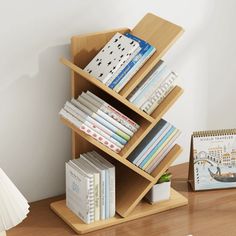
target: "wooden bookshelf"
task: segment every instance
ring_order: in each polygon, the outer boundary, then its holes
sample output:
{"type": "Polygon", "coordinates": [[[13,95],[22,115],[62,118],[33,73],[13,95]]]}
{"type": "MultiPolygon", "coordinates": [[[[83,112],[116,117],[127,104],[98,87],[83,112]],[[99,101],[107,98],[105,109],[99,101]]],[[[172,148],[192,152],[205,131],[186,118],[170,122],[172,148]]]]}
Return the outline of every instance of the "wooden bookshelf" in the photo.
{"type": "Polygon", "coordinates": [[[56,202],[51,204],[52,210],[58,215],[79,234],[85,233],[149,215],[187,204],[187,199],[175,191],[171,190],[171,199],[167,201],[152,205],[142,199],[176,158],[182,150],[177,143],[151,174],[144,171],[133,164],[127,159],[132,152],[153,128],[161,118],[175,102],[183,92],[182,88],[176,86],[154,111],[150,116],[129,102],[127,98],[132,91],[144,78],[152,69],[156,65],[160,59],[183,32],[182,28],[161,18],[149,13],[132,29],[124,28],[72,37],[71,46],[72,60],[70,61],[64,58],[60,59],[62,63],[72,70],[72,97],[76,98],[83,92],[89,90],[103,99],[135,121],[140,125],[140,128],[129,141],[125,146],[120,153],[116,153],[111,150],[81,131],[68,120],[61,118],[62,122],[72,130],[72,158],[78,158],[80,154],[88,151],[95,150],[104,156],[116,166],[116,216],[110,219],[97,222],[90,224],[85,224],[66,207],[65,201],[56,202]],[[118,94],[86,72],[83,69],[112,37],[117,32],[123,33],[128,32],[143,39],[153,45],[157,50],[153,55],[137,73],[132,78],[118,94]]]}

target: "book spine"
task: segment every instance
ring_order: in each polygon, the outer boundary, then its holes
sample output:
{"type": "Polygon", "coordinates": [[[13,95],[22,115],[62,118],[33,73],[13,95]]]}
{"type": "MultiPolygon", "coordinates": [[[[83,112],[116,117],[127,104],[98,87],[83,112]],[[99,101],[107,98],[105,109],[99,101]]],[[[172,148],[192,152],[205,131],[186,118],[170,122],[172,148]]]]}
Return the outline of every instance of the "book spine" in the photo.
{"type": "Polygon", "coordinates": [[[66,105],[65,105],[64,109],[74,116],[74,117],[78,119],[83,123],[96,132],[102,136],[107,139],[111,142],[116,145],[120,148],[122,149],[125,146],[123,145],[114,139],[109,135],[107,134],[94,124],[90,123],[88,120],[78,115],[76,112],[66,105]]]}
{"type": "Polygon", "coordinates": [[[142,105],[140,109],[149,114],[151,114],[161,102],[169,93],[174,87],[174,81],[175,81],[177,77],[175,73],[172,72],[161,84],[154,92],[146,102],[142,105]]]}
{"type": "Polygon", "coordinates": [[[110,87],[108,88],[114,89],[115,87],[122,79],[131,69],[142,57],[151,47],[149,44],[146,44],[140,51],[120,72],[108,86],[110,87]]]}
{"type": "Polygon", "coordinates": [[[155,157],[156,156],[157,156],[160,151],[169,143],[167,142],[170,142],[177,133],[179,131],[176,129],[164,140],[159,145],[159,147],[155,152],[146,162],[142,167],[142,169],[145,169],[155,157]]]}
{"type": "Polygon", "coordinates": [[[140,95],[152,80],[155,76],[161,72],[166,66],[166,63],[164,61],[160,60],[161,61],[157,64],[158,68],[154,67],[150,74],[145,77],[139,84],[132,92],[129,97],[129,101],[132,102],[140,95]]]}
{"type": "Polygon", "coordinates": [[[109,188],[110,192],[109,194],[110,198],[109,199],[110,203],[109,216],[110,218],[115,216],[115,168],[110,168],[109,171],[109,188]]]}
{"type": "Polygon", "coordinates": [[[99,103],[101,105],[102,105],[113,112],[122,119],[128,123],[129,123],[130,126],[134,127],[135,130],[138,130],[140,126],[135,122],[133,120],[126,116],[122,113],[109,104],[104,101],[89,91],[87,91],[87,94],[91,97],[96,101],[97,101],[97,105],[99,103]]]}
{"type": "Polygon", "coordinates": [[[165,67],[165,69],[163,70],[155,76],[153,78],[150,82],[145,88],[139,95],[132,103],[138,107],[140,107],[148,100],[150,96],[160,85],[163,79],[164,80],[171,72],[169,68],[165,67]]]}
{"type": "Polygon", "coordinates": [[[141,49],[139,46],[132,55],[132,56],[129,57],[120,67],[111,77],[106,83],[105,83],[108,87],[112,82],[123,70],[133,59],[135,56],[136,58],[136,55],[140,53],[141,49]]]}
{"type": "Polygon", "coordinates": [[[143,56],[133,68],[126,74],[124,76],[115,87],[114,89],[117,93],[121,91],[121,90],[129,81],[135,74],[145,63],[154,53],[156,50],[155,48],[151,46],[151,47],[143,56]]]}
{"type": "Polygon", "coordinates": [[[133,160],[133,164],[134,164],[138,166],[146,156],[155,146],[158,142],[164,135],[166,133],[166,129],[167,130],[171,127],[170,123],[166,123],[162,128],[152,139],[147,146],[145,146],[140,154],[133,160]]]}
{"type": "Polygon", "coordinates": [[[149,161],[151,157],[153,157],[160,147],[166,140],[167,139],[170,137],[175,130],[175,127],[172,127],[165,135],[158,143],[150,153],[148,153],[148,154],[144,160],[143,160],[139,166],[139,167],[143,169],[144,165],[149,161]]]}
{"type": "Polygon", "coordinates": [[[130,136],[133,136],[134,133],[122,125],[111,117],[106,114],[101,110],[89,102],[81,96],[77,99],[77,100],[81,102],[82,104],[86,106],[94,112],[96,113],[103,118],[119,129],[120,131],[125,133],[126,134],[130,136]]]}
{"type": "Polygon", "coordinates": [[[127,141],[130,139],[130,136],[129,136],[125,134],[116,127],[105,120],[105,119],[93,112],[85,106],[77,101],[72,100],[75,105],[80,109],[86,113],[86,114],[90,116],[109,129],[119,136],[127,141]]]}
{"type": "Polygon", "coordinates": [[[145,169],[146,172],[151,173],[163,159],[166,155],[171,149],[173,146],[176,139],[177,139],[181,132],[178,129],[178,131],[172,139],[158,154],[145,169]]]}
{"type": "MultiPolygon", "coordinates": [[[[122,57],[122,60],[116,65],[116,69],[114,70],[113,74],[117,72],[116,71],[131,57],[132,58],[142,49],[138,46],[135,50],[129,53],[122,57]]],[[[108,81],[112,76],[112,75],[110,72],[102,81],[102,83],[106,84],[108,81]]]]}
{"type": "Polygon", "coordinates": [[[94,217],[95,221],[98,221],[100,218],[100,179],[99,172],[98,174],[94,174],[94,217]]]}
{"type": "Polygon", "coordinates": [[[95,106],[93,105],[81,96],[76,99],[83,104],[83,105],[87,107],[92,111],[96,113],[96,114],[100,116],[108,122],[110,123],[118,129],[121,134],[122,132],[124,136],[125,135],[129,136],[129,138],[133,136],[134,133],[128,129],[112,118],[99,109],[95,106]]]}
{"type": "Polygon", "coordinates": [[[106,127],[104,126],[100,123],[88,115],[78,108],[81,105],[81,106],[83,105],[78,102],[74,99],[73,98],[71,102],[74,104],[72,104],[68,102],[67,101],[66,105],[70,105],[73,110],[75,110],[75,111],[78,115],[86,120],[87,120],[91,123],[95,125],[104,132],[123,145],[124,145],[128,142],[127,141],[106,127]]]}

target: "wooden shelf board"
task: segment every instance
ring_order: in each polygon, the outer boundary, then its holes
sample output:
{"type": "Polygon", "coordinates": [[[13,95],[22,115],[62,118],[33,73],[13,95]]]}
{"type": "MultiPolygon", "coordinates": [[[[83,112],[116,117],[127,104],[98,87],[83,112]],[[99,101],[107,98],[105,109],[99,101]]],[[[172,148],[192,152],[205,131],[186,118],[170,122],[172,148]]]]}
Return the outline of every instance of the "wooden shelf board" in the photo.
{"type": "Polygon", "coordinates": [[[61,117],[61,119],[62,123],[63,123],[90,143],[92,144],[101,150],[106,153],[110,156],[122,163],[126,166],[146,179],[152,182],[154,179],[154,177],[153,177],[144,171],[133,164],[129,161],[118,154],[114,152],[90,136],[83,132],[73,124],[65,118],[61,117]]]}
{"type": "Polygon", "coordinates": [[[108,87],[92,76],[88,73],[83,70],[74,64],[70,61],[64,58],[61,58],[60,60],[62,64],[66,65],[68,67],[81,76],[89,82],[93,84],[102,90],[115,98],[125,105],[138,114],[150,122],[153,122],[154,120],[153,118],[141,110],[133,104],[129,102],[126,98],[122,97],[121,95],[117,93],[113,90],[108,87]]]}
{"type": "Polygon", "coordinates": [[[73,228],[76,233],[81,234],[87,233],[92,231],[101,229],[122,223],[137,219],[138,218],[143,217],[157,213],[172,209],[178,207],[182,206],[187,205],[188,201],[185,197],[180,194],[173,189],[171,189],[171,196],[170,200],[165,201],[152,205],[144,200],[140,202],[132,213],[128,216],[124,218],[120,217],[117,213],[115,217],[114,217],[107,220],[99,221],[90,224],[86,224],[81,221],[70,209],[66,207],[66,204],[65,200],[55,202],[50,205],[52,210],[68,224],[72,228],[73,228]]]}
{"type": "MultiPolygon", "coordinates": [[[[122,204],[118,204],[117,211],[121,216],[126,217],[130,214],[131,214],[138,204],[153,186],[164,172],[168,169],[173,162],[178,156],[182,151],[182,148],[177,144],[174,145],[174,146],[165,157],[154,170],[151,174],[152,175],[154,179],[151,183],[147,184],[144,188],[140,190],[138,195],[134,195],[132,192],[124,198],[123,199],[122,197],[123,201],[119,200],[122,204]]],[[[123,196],[119,194],[120,198],[123,196]]],[[[132,185],[135,187],[135,184],[132,185]]]]}
{"type": "Polygon", "coordinates": [[[177,100],[183,93],[183,89],[178,86],[176,86],[168,95],[159,105],[155,110],[152,115],[156,117],[153,117],[153,119],[155,119],[143,132],[135,141],[132,145],[127,148],[125,146],[123,151],[122,149],[122,153],[124,153],[122,156],[122,157],[127,158],[131,153],[140,143],[145,137],[154,127],[159,121],[163,116],[169,109],[177,100]]]}

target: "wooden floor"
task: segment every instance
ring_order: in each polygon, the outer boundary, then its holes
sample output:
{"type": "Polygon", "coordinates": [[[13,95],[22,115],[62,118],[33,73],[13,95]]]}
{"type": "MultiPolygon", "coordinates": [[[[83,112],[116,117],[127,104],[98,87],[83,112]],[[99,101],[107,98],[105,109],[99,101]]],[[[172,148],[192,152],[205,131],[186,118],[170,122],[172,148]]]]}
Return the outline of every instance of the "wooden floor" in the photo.
{"type": "MultiPolygon", "coordinates": [[[[235,224],[236,214],[236,189],[219,190],[200,192],[192,192],[187,183],[187,164],[182,164],[171,168],[174,177],[172,187],[178,191],[179,191],[189,199],[189,205],[164,212],[108,228],[90,233],[84,235],[89,236],[163,236],[185,236],[189,235],[198,236],[236,236],[236,228],[235,224]]],[[[61,197],[57,197],[44,200],[31,204],[31,211],[27,219],[22,223],[8,232],[8,236],[66,236],[77,235],[67,225],[50,210],[49,205],[53,201],[61,199],[61,197]]]]}

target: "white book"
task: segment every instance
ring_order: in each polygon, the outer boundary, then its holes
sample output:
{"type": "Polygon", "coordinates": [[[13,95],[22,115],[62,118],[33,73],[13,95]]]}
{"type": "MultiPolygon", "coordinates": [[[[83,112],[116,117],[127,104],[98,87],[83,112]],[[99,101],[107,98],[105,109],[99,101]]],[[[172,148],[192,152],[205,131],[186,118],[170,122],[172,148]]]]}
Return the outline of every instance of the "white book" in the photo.
{"type": "Polygon", "coordinates": [[[126,74],[114,88],[113,90],[117,92],[118,94],[123,88],[136,73],[145,63],[155,52],[156,50],[157,49],[153,48],[152,49],[149,53],[148,51],[148,55],[145,53],[141,59],[136,63],[134,67],[132,67],[130,71],[126,74]]]}
{"type": "Polygon", "coordinates": [[[116,33],[106,45],[100,51],[84,69],[87,72],[105,84],[112,76],[126,61],[136,50],[139,46],[139,43],[138,43],[131,39],[119,33],[116,33]]]}
{"type": "MultiPolygon", "coordinates": [[[[69,107],[73,109],[78,115],[86,120],[87,120],[91,123],[95,125],[104,132],[123,145],[124,145],[128,142],[126,140],[122,138],[118,135],[114,133],[114,132],[103,125],[80,109],[75,105],[71,103],[70,104],[72,105],[70,105],[67,103],[66,103],[69,107]]],[[[73,103],[77,103],[77,101],[73,99],[72,100],[73,103]]],[[[79,105],[78,103],[77,105],[79,105]]]]}
{"type": "Polygon", "coordinates": [[[157,107],[167,95],[171,92],[175,85],[175,83],[174,83],[177,77],[177,76],[173,71],[170,75],[165,78],[160,85],[153,93],[149,98],[140,108],[140,109],[149,114],[151,114],[157,107]]]}
{"type": "Polygon", "coordinates": [[[136,105],[136,106],[140,108],[148,99],[153,92],[157,89],[165,78],[171,74],[171,70],[169,68],[165,67],[162,71],[155,76],[153,78],[149,84],[146,87],[138,96],[132,103],[136,105]]]}
{"type": "Polygon", "coordinates": [[[88,127],[96,132],[102,136],[107,139],[116,146],[121,149],[125,146],[123,145],[114,139],[109,135],[102,130],[93,123],[93,124],[87,120],[87,119],[82,116],[79,115],[76,111],[77,108],[72,104],[68,102],[65,103],[64,109],[74,116],[74,117],[78,119],[84,124],[88,127]]]}
{"type": "Polygon", "coordinates": [[[100,184],[101,184],[100,188],[101,192],[100,203],[100,215],[102,220],[105,219],[109,218],[109,206],[107,206],[107,203],[109,199],[109,195],[107,195],[107,175],[109,174],[107,168],[105,167],[97,161],[92,156],[92,159],[89,153],[85,153],[81,155],[80,156],[80,157],[87,161],[90,165],[94,166],[100,173],[100,184]],[[108,210],[108,215],[107,212],[107,208],[108,210]]]}
{"type": "MultiPolygon", "coordinates": [[[[84,98],[83,96],[79,96],[77,100],[85,106],[87,107],[95,113],[97,114],[106,120],[119,129],[123,132],[132,137],[134,133],[121,124],[111,117],[95,106],[85,99],[84,98]]],[[[84,94],[83,92],[82,94],[84,94]]]]}
{"type": "Polygon", "coordinates": [[[100,174],[98,170],[89,164],[88,163],[88,162],[81,158],[80,158],[72,160],[72,162],[73,162],[79,166],[84,172],[89,174],[92,175],[93,175],[94,183],[94,187],[93,185],[94,191],[94,220],[96,221],[100,220],[100,174]]]}
{"type": "Polygon", "coordinates": [[[72,211],[83,221],[88,224],[94,222],[94,202],[93,183],[93,177],[83,173],[79,168],[79,167],[74,164],[70,162],[66,164],[66,204],[68,208],[72,211]]]}
{"type": "Polygon", "coordinates": [[[101,109],[108,114],[112,114],[113,117],[116,116],[118,121],[119,120],[120,120],[119,122],[124,125],[132,131],[135,132],[139,129],[140,126],[134,121],[119,111],[109,104],[107,103],[103,100],[94,94],[89,91],[87,91],[86,94],[88,94],[93,100],[93,104],[99,108],[101,109]]]}
{"type": "Polygon", "coordinates": [[[115,197],[115,193],[116,189],[115,184],[115,166],[108,161],[103,157],[101,155],[94,151],[90,152],[90,154],[97,159],[95,160],[97,160],[108,168],[109,172],[109,198],[110,204],[109,202],[110,210],[110,217],[113,217],[115,215],[116,207],[115,209],[116,204],[115,197]]]}
{"type": "Polygon", "coordinates": [[[136,87],[131,93],[128,98],[130,102],[133,102],[144,90],[152,80],[154,77],[155,76],[159,73],[166,67],[166,63],[162,60],[160,60],[157,64],[151,71],[136,87]]]}
{"type": "Polygon", "coordinates": [[[73,104],[84,112],[88,115],[93,118],[106,127],[127,141],[130,139],[130,136],[125,133],[124,132],[120,130],[116,127],[108,122],[104,118],[100,116],[78,101],[78,100],[73,99],[71,100],[72,104],[73,104]]]}

